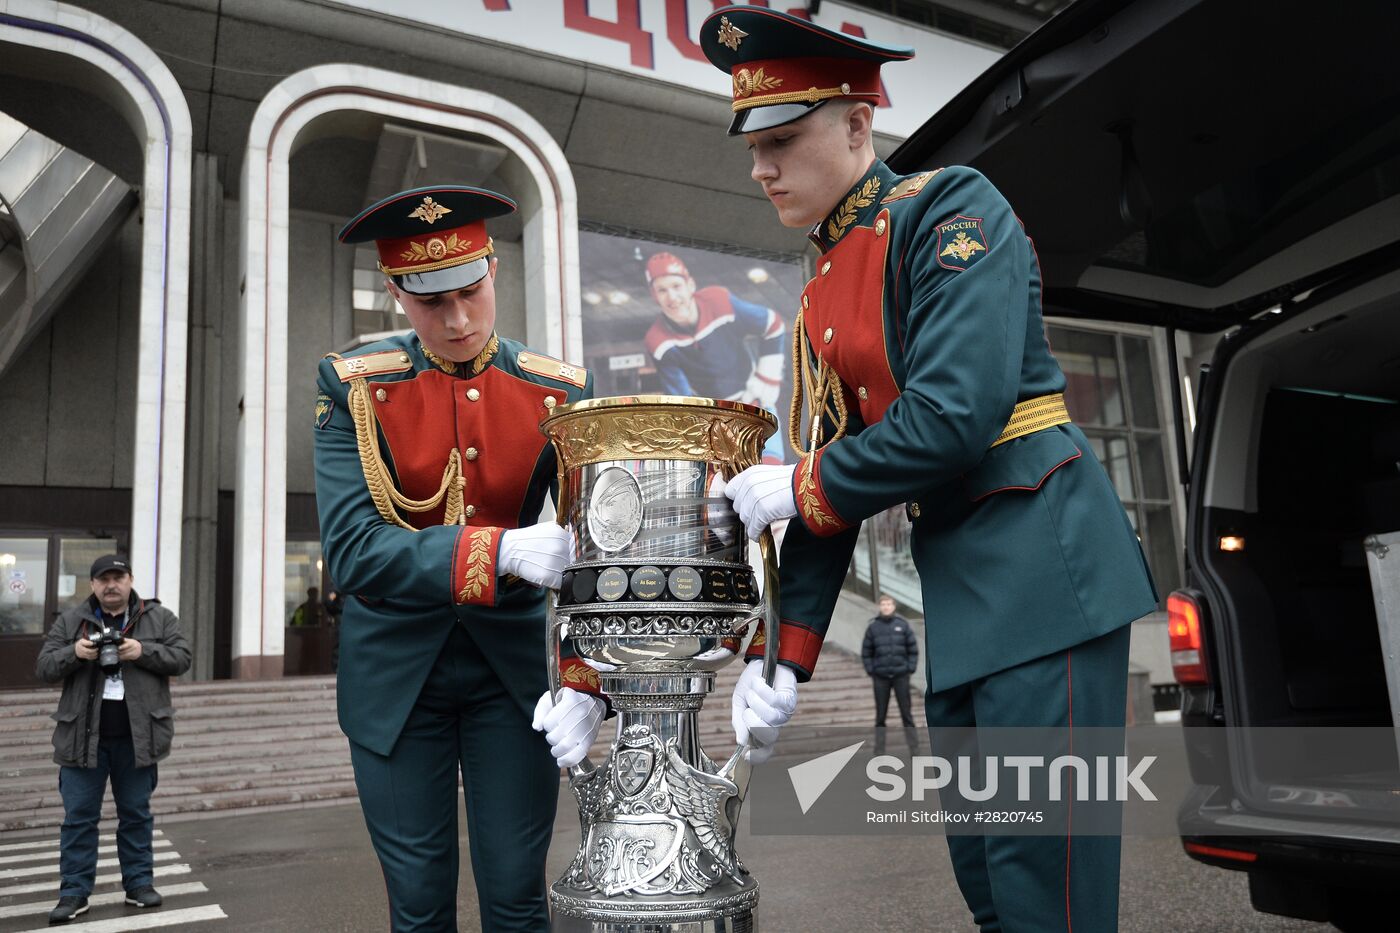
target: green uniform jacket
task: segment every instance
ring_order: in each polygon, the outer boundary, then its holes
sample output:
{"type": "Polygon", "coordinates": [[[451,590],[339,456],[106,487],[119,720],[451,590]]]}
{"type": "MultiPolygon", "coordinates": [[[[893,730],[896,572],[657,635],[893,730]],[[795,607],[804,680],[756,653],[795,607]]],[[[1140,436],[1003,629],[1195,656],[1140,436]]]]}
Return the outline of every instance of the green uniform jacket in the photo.
{"type": "MultiPolygon", "coordinates": [[[[556,457],[537,425],[551,408],[591,397],[592,381],[586,371],[543,356],[507,338],[451,372],[429,361],[415,335],[373,343],[345,359],[329,357],[320,363],[314,437],[317,498],[323,551],[335,588],[347,596],[340,629],[338,704],[340,726],[351,740],[381,755],[390,752],[453,625],[462,624],[527,717],[546,688],[544,590],[498,575],[496,563],[502,531],[534,523],[556,479],[556,457]],[[424,512],[408,513],[387,500],[389,484],[410,500],[431,500],[444,485],[444,472],[452,459],[459,463],[462,524],[442,524],[450,499],[424,512]],[[384,515],[386,507],[415,527],[404,528],[384,515]]],[[[575,658],[567,658],[560,672],[565,685],[596,692],[596,673],[575,658]]]]}
{"type": "MultiPolygon", "coordinates": [[[[813,362],[820,356],[837,375],[849,417],[845,435],[803,459],[793,478],[799,517],[789,524],[781,554],[781,658],[804,679],[810,677],[863,520],[896,505],[909,504],[913,558],[919,571],[926,618],[927,668],[931,690],[946,689],[1104,634],[1155,609],[1156,596],[1139,544],[1109,479],[1076,425],[1056,426],[994,446],[1018,402],[1064,391],[1065,379],[1046,342],[1040,307],[1040,273],[1032,244],[1002,195],[977,171],[959,166],[902,178],[878,160],[810,236],[818,248],[817,275],[804,287],[802,325],[813,362]]],[[[835,425],[827,418],[824,437],[832,438],[835,425]]]]}

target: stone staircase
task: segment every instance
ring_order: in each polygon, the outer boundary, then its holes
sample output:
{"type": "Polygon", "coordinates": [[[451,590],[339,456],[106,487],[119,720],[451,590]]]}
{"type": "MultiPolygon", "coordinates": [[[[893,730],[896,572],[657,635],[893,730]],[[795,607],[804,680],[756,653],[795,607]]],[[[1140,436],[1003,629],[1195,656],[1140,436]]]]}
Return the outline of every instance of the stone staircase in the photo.
{"type": "MultiPolygon", "coordinates": [[[[161,820],[193,818],[206,814],[326,805],[353,800],[356,796],[346,740],[336,722],[334,677],[301,677],[270,681],[222,681],[171,685],[177,720],[173,752],[161,765],[152,809],[161,820]]],[[[55,689],[0,692],[0,836],[25,836],[31,831],[51,833],[64,817],[50,741],[59,692],[55,689]]],[[[803,687],[793,726],[866,726],[873,720],[871,688],[858,659],[829,646],[823,655],[815,681],[803,687]]],[[[712,757],[722,760],[734,747],[729,722],[729,698],[742,666],[736,662],[720,672],[717,687],[701,714],[701,741],[712,757]]],[[[595,762],[605,753],[607,742],[601,739],[592,752],[595,762]]],[[[103,820],[115,818],[109,794],[103,820]]],[[[916,718],[922,723],[921,704],[916,702],[916,718]]]]}

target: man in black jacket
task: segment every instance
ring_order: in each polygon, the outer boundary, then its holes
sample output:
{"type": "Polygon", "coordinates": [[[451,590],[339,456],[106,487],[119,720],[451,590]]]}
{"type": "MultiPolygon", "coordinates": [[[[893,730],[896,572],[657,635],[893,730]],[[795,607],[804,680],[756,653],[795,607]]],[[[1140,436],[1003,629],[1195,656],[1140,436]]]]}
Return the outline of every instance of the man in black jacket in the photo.
{"type": "Polygon", "coordinates": [[[60,843],[60,898],[48,922],[66,922],[85,912],[96,875],[98,827],[105,787],[110,777],[118,818],[117,847],[127,905],[156,908],[163,900],[153,886],[153,821],[148,802],[157,782],[157,762],[168,755],[173,734],[173,718],[168,679],[189,669],[192,656],[175,615],[154,600],[142,600],[132,589],[131,568],[124,557],[105,555],[91,567],[92,597],[62,613],[48,632],[36,664],[36,675],[46,683],[65,683],[55,718],[54,761],[61,766],[59,786],[65,810],[60,843]],[[104,656],[103,649],[117,634],[121,638],[104,656]]]}
{"type": "Polygon", "coordinates": [[[910,676],[918,666],[919,646],[910,623],[896,613],[896,602],[887,594],[881,594],[878,601],[879,614],[870,620],[863,640],[862,658],[866,672],[871,676],[874,688],[876,715],[876,752],[883,751],[885,722],[890,693],[894,691],[911,750],[917,746],[917,733],[911,711],[910,676]]]}

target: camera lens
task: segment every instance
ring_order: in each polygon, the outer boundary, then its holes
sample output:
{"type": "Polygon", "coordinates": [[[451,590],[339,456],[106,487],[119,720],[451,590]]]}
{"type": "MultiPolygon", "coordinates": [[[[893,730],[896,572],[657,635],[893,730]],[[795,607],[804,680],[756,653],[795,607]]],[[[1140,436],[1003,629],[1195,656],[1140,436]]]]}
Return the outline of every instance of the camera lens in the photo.
{"type": "Polygon", "coordinates": [[[109,642],[103,642],[99,652],[99,664],[104,673],[111,674],[116,672],[120,666],[120,660],[117,646],[109,642]]]}

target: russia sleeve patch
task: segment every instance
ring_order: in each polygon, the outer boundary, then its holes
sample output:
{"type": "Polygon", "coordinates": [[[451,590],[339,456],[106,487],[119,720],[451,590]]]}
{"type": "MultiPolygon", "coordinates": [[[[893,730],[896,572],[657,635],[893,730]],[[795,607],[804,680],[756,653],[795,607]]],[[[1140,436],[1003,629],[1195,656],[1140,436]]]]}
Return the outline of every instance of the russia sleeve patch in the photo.
{"type": "Polygon", "coordinates": [[[314,426],[317,430],[324,428],[329,421],[334,408],[334,401],[327,395],[322,393],[318,395],[315,406],[314,426]]]}
{"type": "Polygon", "coordinates": [[[987,254],[988,248],[982,227],[983,219],[959,214],[937,226],[938,238],[936,250],[939,266],[958,272],[965,271],[987,254]]]}

